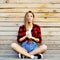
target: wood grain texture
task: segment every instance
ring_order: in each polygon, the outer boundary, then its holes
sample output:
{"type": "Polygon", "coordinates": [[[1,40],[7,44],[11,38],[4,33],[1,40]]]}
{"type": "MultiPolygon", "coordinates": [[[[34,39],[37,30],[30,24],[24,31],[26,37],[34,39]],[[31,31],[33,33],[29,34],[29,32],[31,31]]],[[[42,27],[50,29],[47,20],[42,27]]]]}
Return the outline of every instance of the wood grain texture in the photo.
{"type": "Polygon", "coordinates": [[[55,56],[57,55],[59,58],[60,54],[60,0],[44,0],[46,1],[42,0],[28,0],[30,1],[26,0],[0,0],[0,57],[4,55],[8,56],[10,55],[15,56],[16,54],[13,50],[12,52],[11,44],[15,42],[16,43],[18,42],[16,41],[19,28],[19,26],[23,25],[24,23],[24,16],[26,12],[30,10],[34,12],[35,16],[34,23],[39,25],[41,27],[42,39],[42,43],[47,45],[48,49],[48,50],[45,54],[49,57],[50,55],[50,57],[52,56],[53,58],[53,54],[55,56]]]}
{"type": "MultiPolygon", "coordinates": [[[[36,18],[59,18],[60,17],[60,13],[35,13],[36,18]]],[[[0,13],[0,17],[6,17],[10,18],[10,17],[14,18],[17,17],[15,18],[21,17],[19,18],[24,18],[25,13],[0,13]]]]}
{"type": "Polygon", "coordinates": [[[60,0],[48,0],[50,1],[46,0],[45,1],[43,0],[28,0],[30,1],[26,0],[22,1],[24,0],[0,0],[0,3],[60,3],[60,0]]]}
{"type": "Polygon", "coordinates": [[[0,4],[0,8],[60,8],[60,4],[12,4],[6,3],[8,4],[0,4]]]}
{"type": "Polygon", "coordinates": [[[50,9],[48,8],[11,8],[13,9],[8,8],[6,9],[0,9],[0,12],[3,13],[9,13],[7,12],[11,13],[9,12],[15,13],[13,12],[18,13],[23,13],[24,11],[24,13],[31,10],[32,11],[35,13],[41,13],[39,12],[44,13],[50,13],[48,12],[53,13],[60,13],[60,9],[54,8],[55,9],[51,8],[50,9]]]}
{"type": "MultiPolygon", "coordinates": [[[[48,48],[48,50],[60,50],[60,44],[46,44],[48,48]]],[[[0,44],[0,50],[11,50],[12,48],[11,49],[11,44],[0,44]],[[3,46],[5,47],[2,47],[3,46]]]]}
{"type": "MultiPolygon", "coordinates": [[[[60,35],[43,35],[42,37],[42,41],[60,41],[60,35]],[[57,38],[57,39],[56,40],[56,38],[57,38]]],[[[0,42],[1,40],[3,44],[3,41],[9,41],[13,40],[13,41],[17,39],[17,35],[13,36],[15,35],[7,36],[9,35],[0,35],[0,42]]]]}
{"type": "MultiPolygon", "coordinates": [[[[34,22],[60,22],[60,18],[56,17],[58,18],[34,18],[34,22]]],[[[0,22],[5,22],[9,21],[14,22],[14,21],[17,22],[21,21],[20,22],[24,21],[24,18],[15,18],[17,17],[13,18],[7,18],[9,17],[5,18],[3,17],[2,19],[0,16],[0,22]]]]}

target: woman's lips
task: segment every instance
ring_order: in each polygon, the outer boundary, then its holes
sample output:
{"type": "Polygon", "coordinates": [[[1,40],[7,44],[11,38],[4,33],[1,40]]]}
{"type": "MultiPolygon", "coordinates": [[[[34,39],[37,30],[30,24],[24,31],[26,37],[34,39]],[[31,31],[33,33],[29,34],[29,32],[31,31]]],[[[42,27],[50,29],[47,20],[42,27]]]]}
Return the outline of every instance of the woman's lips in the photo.
{"type": "Polygon", "coordinates": [[[30,24],[30,22],[27,23],[30,24]]]}

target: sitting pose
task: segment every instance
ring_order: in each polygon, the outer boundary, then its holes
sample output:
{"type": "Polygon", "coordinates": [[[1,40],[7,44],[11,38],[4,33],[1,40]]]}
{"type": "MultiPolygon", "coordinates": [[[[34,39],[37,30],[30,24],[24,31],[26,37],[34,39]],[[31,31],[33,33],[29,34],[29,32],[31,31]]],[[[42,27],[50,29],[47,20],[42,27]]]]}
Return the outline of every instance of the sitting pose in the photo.
{"type": "Polygon", "coordinates": [[[33,23],[34,17],[35,17],[33,12],[32,11],[28,11],[28,13],[27,11],[24,17],[24,25],[21,25],[19,28],[17,39],[17,42],[20,44],[14,43],[11,44],[12,49],[19,53],[20,54],[21,54],[26,57],[29,58],[35,58],[37,56],[38,59],[43,57],[43,52],[44,54],[47,49],[47,46],[43,44],[42,43],[42,38],[40,26],[38,26],[38,25],[33,23]],[[38,44],[39,42],[39,46],[38,44]]]}

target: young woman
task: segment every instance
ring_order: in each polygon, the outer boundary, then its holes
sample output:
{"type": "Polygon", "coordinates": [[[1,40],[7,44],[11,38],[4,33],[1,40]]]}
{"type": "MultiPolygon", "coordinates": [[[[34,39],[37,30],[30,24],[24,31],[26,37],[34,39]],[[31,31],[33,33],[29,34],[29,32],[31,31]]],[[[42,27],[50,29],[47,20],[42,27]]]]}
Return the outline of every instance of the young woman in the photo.
{"type": "Polygon", "coordinates": [[[42,54],[47,50],[47,46],[46,45],[42,45],[42,39],[40,26],[38,26],[38,25],[33,23],[34,17],[35,17],[33,12],[31,11],[27,11],[29,12],[26,12],[24,19],[24,25],[20,26],[18,33],[17,40],[18,43],[21,43],[19,44],[13,43],[11,45],[12,48],[20,54],[21,54],[29,58],[35,58],[36,54],[38,57],[39,59],[39,55],[41,59],[42,58],[42,54]],[[40,45],[38,47],[38,42],[40,45]]]}

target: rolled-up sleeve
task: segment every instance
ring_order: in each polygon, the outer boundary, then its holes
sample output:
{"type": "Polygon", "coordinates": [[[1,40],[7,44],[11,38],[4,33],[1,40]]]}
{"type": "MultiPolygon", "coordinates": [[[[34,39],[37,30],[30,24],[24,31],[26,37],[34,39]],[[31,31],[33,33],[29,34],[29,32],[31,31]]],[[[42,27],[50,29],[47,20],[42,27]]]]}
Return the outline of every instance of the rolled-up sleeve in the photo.
{"type": "Polygon", "coordinates": [[[39,43],[42,43],[42,37],[40,25],[37,29],[38,34],[37,32],[37,38],[39,38],[39,43]]]}
{"type": "Polygon", "coordinates": [[[17,42],[20,43],[19,39],[23,37],[23,31],[22,27],[19,27],[17,38],[17,42]]]}

